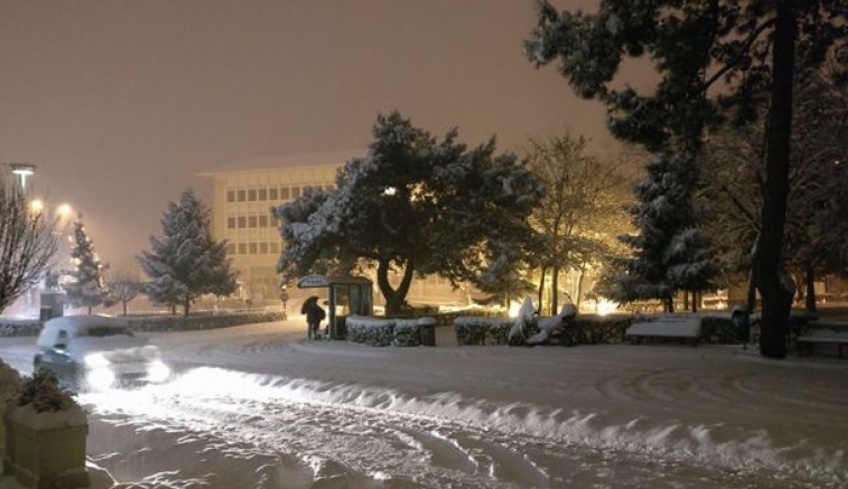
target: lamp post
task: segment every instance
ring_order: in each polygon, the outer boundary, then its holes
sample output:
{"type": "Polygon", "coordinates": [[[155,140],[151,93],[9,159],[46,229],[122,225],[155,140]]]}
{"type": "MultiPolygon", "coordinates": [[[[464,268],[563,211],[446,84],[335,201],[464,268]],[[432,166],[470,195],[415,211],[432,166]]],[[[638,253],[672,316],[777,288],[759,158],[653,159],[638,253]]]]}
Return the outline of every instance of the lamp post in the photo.
{"type": "Polygon", "coordinates": [[[18,183],[22,192],[27,193],[27,178],[34,175],[36,166],[34,164],[21,162],[17,162],[15,163],[10,163],[9,166],[13,175],[17,178],[18,183]]]}

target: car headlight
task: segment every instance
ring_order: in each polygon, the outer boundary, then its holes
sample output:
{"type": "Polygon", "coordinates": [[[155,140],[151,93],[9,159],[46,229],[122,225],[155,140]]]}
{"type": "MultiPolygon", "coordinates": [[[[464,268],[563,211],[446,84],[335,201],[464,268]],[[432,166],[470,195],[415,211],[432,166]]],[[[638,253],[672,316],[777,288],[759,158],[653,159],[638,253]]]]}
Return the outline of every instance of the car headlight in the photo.
{"type": "Polygon", "coordinates": [[[154,360],[149,364],[147,376],[149,381],[154,383],[166,381],[171,375],[171,370],[165,363],[160,360],[154,360]]]}
{"type": "Polygon", "coordinates": [[[93,353],[85,356],[84,361],[87,367],[92,368],[106,367],[110,365],[110,361],[101,353],[93,353]]]}
{"type": "Polygon", "coordinates": [[[106,367],[90,369],[87,373],[86,380],[89,387],[94,390],[105,390],[111,388],[115,382],[116,377],[110,368],[106,367]]]}

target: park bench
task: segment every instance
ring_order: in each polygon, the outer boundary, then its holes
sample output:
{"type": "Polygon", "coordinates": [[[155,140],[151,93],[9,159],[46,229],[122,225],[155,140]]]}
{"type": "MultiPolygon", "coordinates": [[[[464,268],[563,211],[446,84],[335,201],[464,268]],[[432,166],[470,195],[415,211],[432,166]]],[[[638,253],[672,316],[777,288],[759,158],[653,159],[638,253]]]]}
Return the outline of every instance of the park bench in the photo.
{"type": "Polygon", "coordinates": [[[811,323],[807,332],[797,337],[796,341],[799,356],[811,353],[814,345],[836,345],[838,350],[838,357],[843,359],[843,349],[848,343],[848,323],[811,323]]]}
{"type": "Polygon", "coordinates": [[[625,333],[625,337],[631,342],[638,343],[647,338],[668,338],[686,340],[691,340],[693,346],[697,346],[701,336],[701,318],[681,318],[665,317],[655,321],[643,322],[637,322],[628,327],[625,333]]]}

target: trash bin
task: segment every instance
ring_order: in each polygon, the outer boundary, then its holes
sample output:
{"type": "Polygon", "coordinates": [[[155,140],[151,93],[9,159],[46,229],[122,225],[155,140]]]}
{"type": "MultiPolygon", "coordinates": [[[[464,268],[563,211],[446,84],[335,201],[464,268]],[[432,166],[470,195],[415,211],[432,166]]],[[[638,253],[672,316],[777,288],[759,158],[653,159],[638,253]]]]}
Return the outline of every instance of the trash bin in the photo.
{"type": "Polygon", "coordinates": [[[426,318],[419,321],[419,329],[421,345],[424,346],[436,346],[435,331],[435,320],[431,318],[426,318]]]}

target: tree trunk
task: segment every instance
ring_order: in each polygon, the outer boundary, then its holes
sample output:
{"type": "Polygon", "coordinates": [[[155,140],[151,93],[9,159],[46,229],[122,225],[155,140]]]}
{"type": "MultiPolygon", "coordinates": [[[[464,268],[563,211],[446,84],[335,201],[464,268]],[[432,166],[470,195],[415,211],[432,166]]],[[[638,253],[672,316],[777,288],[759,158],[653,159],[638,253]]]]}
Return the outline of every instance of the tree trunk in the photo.
{"type": "Polygon", "coordinates": [[[684,311],[689,309],[689,291],[685,290],[683,292],[683,309],[684,311]]]}
{"type": "Polygon", "coordinates": [[[125,300],[123,303],[122,301],[123,316],[127,316],[127,303],[125,300]]]}
{"type": "Polygon", "coordinates": [[[577,284],[576,297],[572,299],[576,310],[579,310],[582,294],[583,284],[585,276],[585,267],[581,267],[578,275],[577,284]]]}
{"type": "Polygon", "coordinates": [[[746,310],[750,315],[755,310],[756,306],[756,293],[757,289],[754,270],[753,271],[753,267],[749,274],[749,277],[746,298],[747,307],[746,310]]]}
{"type": "Polygon", "coordinates": [[[414,266],[411,261],[407,260],[404,269],[404,275],[397,289],[393,289],[389,281],[388,276],[390,269],[390,260],[381,259],[378,263],[377,276],[378,286],[386,301],[386,307],[385,312],[386,316],[399,314],[410,287],[414,271],[414,266]]]}
{"type": "Polygon", "coordinates": [[[667,313],[673,313],[674,311],[674,298],[673,294],[669,293],[667,295],[666,293],[665,304],[665,308],[667,313]]]}
{"type": "Polygon", "coordinates": [[[805,303],[805,308],[807,312],[815,314],[817,310],[815,288],[815,272],[812,265],[808,263],[805,273],[806,292],[805,303]]]}
{"type": "Polygon", "coordinates": [[[792,92],[796,27],[795,13],[791,0],[778,1],[776,23],[773,40],[771,103],[767,131],[767,164],[763,192],[763,201],[761,213],[761,231],[754,262],[758,286],[762,299],[762,319],[760,341],[760,351],[763,356],[771,358],[782,358],[786,357],[785,333],[789,320],[791,305],[780,279],[782,268],[781,256],[788,191],[788,180],[792,111],[792,92]]]}
{"type": "Polygon", "coordinates": [[[552,288],[550,304],[551,316],[556,315],[558,306],[558,282],[560,271],[559,266],[554,266],[552,276],[552,288]]]}
{"type": "Polygon", "coordinates": [[[184,312],[183,317],[189,317],[190,310],[191,304],[191,298],[187,297],[184,302],[183,306],[184,308],[184,312]]]}
{"type": "Polygon", "coordinates": [[[538,299],[539,309],[542,310],[543,304],[543,297],[544,287],[547,269],[546,267],[541,267],[541,275],[538,290],[538,299]]]}

